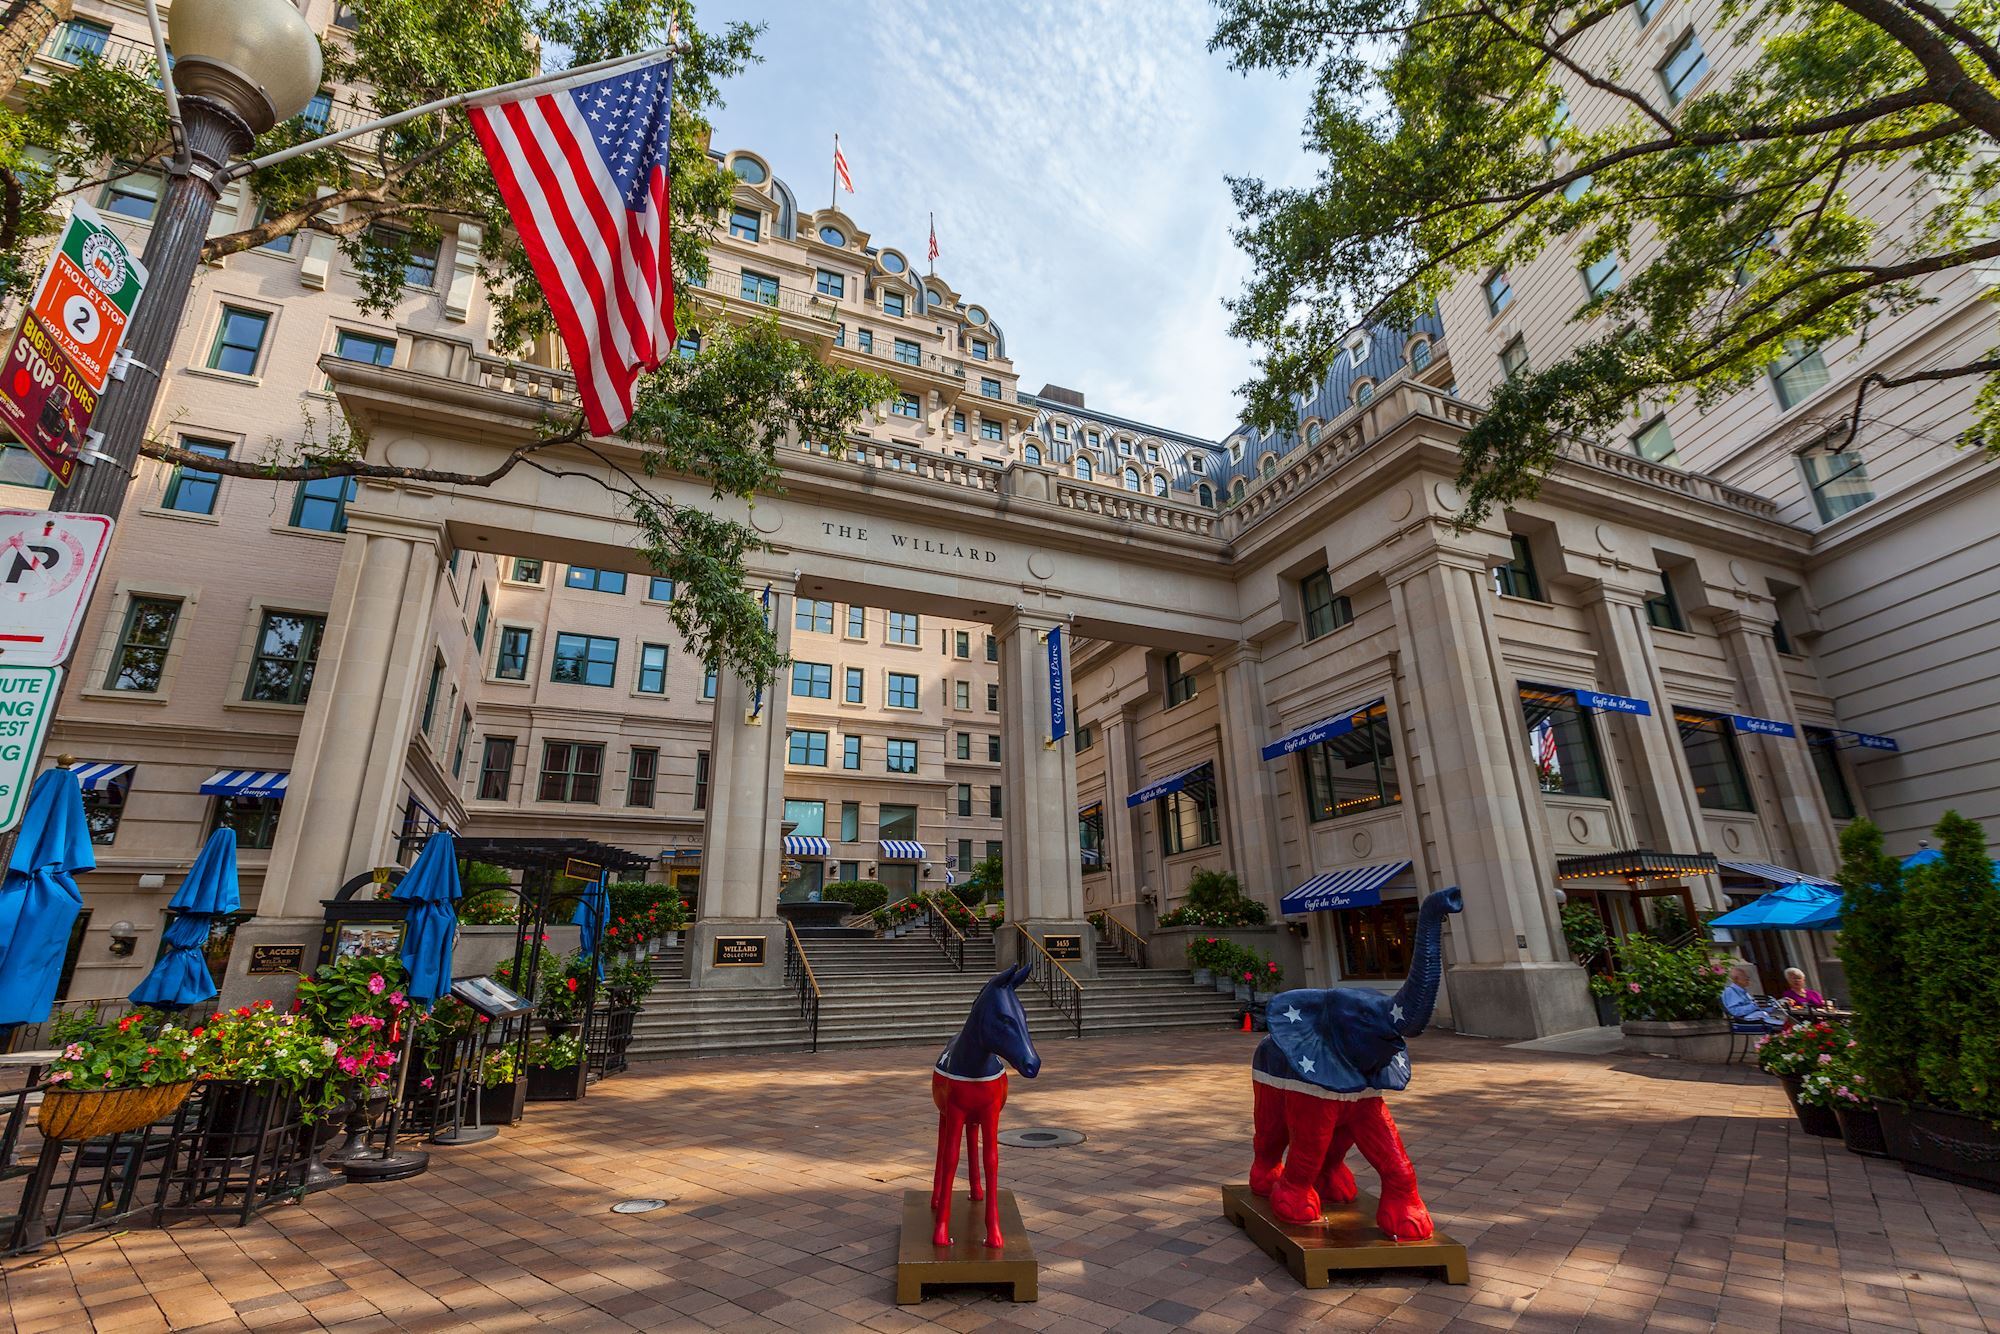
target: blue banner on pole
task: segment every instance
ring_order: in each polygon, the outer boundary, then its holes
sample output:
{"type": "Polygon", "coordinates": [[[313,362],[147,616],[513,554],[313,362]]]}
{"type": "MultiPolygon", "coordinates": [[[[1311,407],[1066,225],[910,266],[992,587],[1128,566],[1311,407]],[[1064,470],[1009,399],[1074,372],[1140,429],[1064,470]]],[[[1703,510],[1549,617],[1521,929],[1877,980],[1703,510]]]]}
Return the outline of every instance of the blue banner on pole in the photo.
{"type": "Polygon", "coordinates": [[[1637,715],[1652,715],[1650,702],[1642,698],[1630,697],[1577,688],[1574,693],[1580,707],[1598,712],[1616,712],[1637,715]]]}
{"type": "Polygon", "coordinates": [[[1887,751],[1899,751],[1899,745],[1893,737],[1855,732],[1846,733],[1854,740],[1856,745],[1865,748],[1887,751]]]}
{"type": "Polygon", "coordinates": [[[1730,715],[1733,727],[1740,734],[1792,737],[1796,735],[1795,727],[1787,722],[1743,715],[1730,715]]]}
{"type": "Polygon", "coordinates": [[[1052,743],[1063,739],[1069,731],[1066,679],[1063,658],[1063,629],[1059,626],[1050,630],[1046,646],[1050,703],[1050,731],[1049,738],[1052,743]]]}

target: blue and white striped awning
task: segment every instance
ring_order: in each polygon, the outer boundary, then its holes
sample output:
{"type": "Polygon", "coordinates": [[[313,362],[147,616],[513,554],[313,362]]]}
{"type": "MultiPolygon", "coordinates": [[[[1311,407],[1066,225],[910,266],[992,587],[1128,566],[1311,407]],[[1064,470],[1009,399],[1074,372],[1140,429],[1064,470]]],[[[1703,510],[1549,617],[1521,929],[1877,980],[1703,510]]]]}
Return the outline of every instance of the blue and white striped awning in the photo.
{"type": "Polygon", "coordinates": [[[86,792],[99,792],[128,780],[136,766],[132,763],[89,761],[81,761],[69,766],[71,772],[77,779],[82,790],[86,792]]]}
{"type": "Polygon", "coordinates": [[[242,769],[220,769],[202,783],[198,791],[205,795],[283,798],[286,794],[289,772],[242,769]]]}
{"type": "Polygon", "coordinates": [[[1207,759],[1140,789],[1127,797],[1128,808],[1140,806],[1147,802],[1181,791],[1189,782],[1204,771],[1212,770],[1213,761],[1207,759]]]}
{"type": "Polygon", "coordinates": [[[790,835],[784,837],[783,848],[785,855],[823,858],[829,856],[829,847],[826,838],[814,836],[790,835]]]}
{"type": "Polygon", "coordinates": [[[1413,864],[1408,859],[1391,863],[1352,868],[1317,876],[1285,895],[1280,904],[1280,915],[1287,915],[1373,905],[1381,902],[1381,888],[1413,864]]]}
{"type": "Polygon", "coordinates": [[[882,859],[893,860],[923,860],[929,857],[925,847],[919,842],[909,840],[885,839],[880,842],[880,855],[882,859]]]}
{"type": "Polygon", "coordinates": [[[1777,865],[1758,862],[1718,859],[1717,864],[1719,868],[1780,886],[1801,883],[1830,888],[1837,887],[1839,882],[1777,865]]]}

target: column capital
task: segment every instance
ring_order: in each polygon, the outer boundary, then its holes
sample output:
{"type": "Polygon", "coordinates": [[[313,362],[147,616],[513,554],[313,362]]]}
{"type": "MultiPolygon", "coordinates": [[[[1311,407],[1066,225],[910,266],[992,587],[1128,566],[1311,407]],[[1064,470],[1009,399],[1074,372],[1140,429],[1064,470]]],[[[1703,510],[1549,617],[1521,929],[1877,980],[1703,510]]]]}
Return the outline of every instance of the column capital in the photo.
{"type": "Polygon", "coordinates": [[[1384,581],[1393,588],[1436,570],[1453,571],[1475,574],[1489,579],[1494,558],[1490,553],[1460,548],[1447,547],[1434,543],[1412,551],[1383,570],[1384,581]]]}
{"type": "Polygon", "coordinates": [[[374,538],[393,538],[431,547],[439,552],[449,552],[451,545],[446,524],[433,519],[416,518],[350,509],[347,513],[347,532],[374,538]]]}
{"type": "Polygon", "coordinates": [[[1069,628],[1072,619],[1065,613],[1059,613],[1018,605],[997,615],[992,622],[994,633],[1002,638],[1018,630],[1033,633],[1044,633],[1058,627],[1069,628]]]}
{"type": "Polygon", "coordinates": [[[1760,617],[1750,610],[1743,608],[1717,610],[1710,612],[1710,620],[1719,634],[1741,634],[1769,636],[1776,621],[1775,615],[1760,617]]]}
{"type": "Polygon", "coordinates": [[[1261,664],[1262,658],[1261,646],[1249,641],[1240,641],[1227,645],[1210,656],[1210,665],[1219,672],[1225,672],[1246,664],[1261,664]]]}

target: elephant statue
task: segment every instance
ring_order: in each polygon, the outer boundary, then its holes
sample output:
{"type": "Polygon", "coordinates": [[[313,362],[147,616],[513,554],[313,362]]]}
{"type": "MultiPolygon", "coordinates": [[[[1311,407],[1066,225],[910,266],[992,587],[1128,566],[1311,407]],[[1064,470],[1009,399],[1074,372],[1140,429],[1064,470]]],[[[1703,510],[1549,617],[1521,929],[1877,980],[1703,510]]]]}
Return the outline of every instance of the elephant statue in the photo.
{"type": "Polygon", "coordinates": [[[1323,1199],[1350,1204],[1357,1196],[1356,1180],[1344,1161],[1349,1147],[1357,1147],[1380,1176],[1382,1192],[1376,1220],[1382,1231],[1398,1241],[1430,1238],[1434,1225],[1417,1191],[1416,1175],[1382,1094],[1406,1088],[1411,1074],[1406,1039],[1422,1032],[1432,1016],[1442,975],[1442,931],[1445,915],[1463,910],[1462,892],[1454,886],[1432,893],[1422,904],[1412,965],[1403,986],[1392,995],[1362,988],[1298,989],[1277,994],[1267,1006],[1269,1033],[1253,1054],[1254,1161],[1249,1183],[1253,1192],[1270,1198],[1273,1213],[1288,1223],[1319,1223],[1323,1199]]]}

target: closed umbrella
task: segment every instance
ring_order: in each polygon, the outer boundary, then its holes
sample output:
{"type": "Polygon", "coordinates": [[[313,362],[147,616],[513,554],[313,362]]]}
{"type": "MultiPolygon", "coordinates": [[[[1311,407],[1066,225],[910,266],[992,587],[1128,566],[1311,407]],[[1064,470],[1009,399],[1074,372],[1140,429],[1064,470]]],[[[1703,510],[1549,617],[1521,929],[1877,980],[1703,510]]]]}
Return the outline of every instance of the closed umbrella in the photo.
{"type": "Polygon", "coordinates": [[[34,779],[14,849],[0,884],[0,1027],[48,1020],[74,924],[81,907],[81,896],[73,875],[96,868],[78,779],[65,767],[46,771],[34,779]]]}
{"type": "Polygon", "coordinates": [[[129,996],[134,1004],[176,1008],[203,1003],[219,993],[203,950],[211,936],[213,919],[235,913],[240,905],[235,831],[227,827],[215,830],[167,906],[175,915],[163,933],[164,950],[154,967],[129,996]]]}
{"type": "Polygon", "coordinates": [[[1838,930],[1841,924],[1842,896],[1839,890],[1805,883],[1797,883],[1776,889],[1743,906],[1710,920],[1708,926],[1730,929],[1809,930],[1838,930]]]}
{"type": "Polygon", "coordinates": [[[452,834],[442,831],[430,835],[417,860],[394,891],[393,897],[407,904],[406,924],[400,958],[407,972],[406,994],[413,1003],[429,1006],[449,992],[452,985],[452,959],[457,928],[456,903],[462,894],[452,834]]]}
{"type": "Polygon", "coordinates": [[[601,954],[601,949],[609,913],[608,890],[602,878],[588,886],[581,894],[571,922],[580,927],[580,950],[594,960],[597,979],[601,981],[605,974],[601,954]]]}

